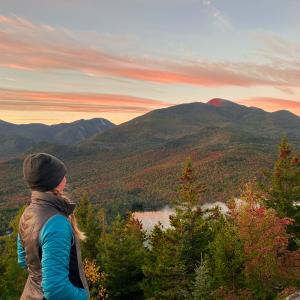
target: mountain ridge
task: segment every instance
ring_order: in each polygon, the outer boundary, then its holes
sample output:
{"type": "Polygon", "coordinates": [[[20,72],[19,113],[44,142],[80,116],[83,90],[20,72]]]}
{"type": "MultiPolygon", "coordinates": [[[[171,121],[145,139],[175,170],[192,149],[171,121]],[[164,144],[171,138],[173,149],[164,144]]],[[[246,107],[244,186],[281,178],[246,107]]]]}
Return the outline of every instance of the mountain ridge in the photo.
{"type": "Polygon", "coordinates": [[[164,139],[170,134],[170,130],[174,132],[178,128],[178,135],[185,134],[189,131],[197,130],[201,127],[206,126],[238,126],[250,133],[256,133],[258,122],[265,126],[259,129],[264,131],[259,134],[263,134],[266,138],[275,133],[270,131],[270,128],[278,134],[283,134],[283,131],[287,131],[291,138],[300,138],[298,131],[295,127],[300,125],[300,118],[294,114],[283,111],[273,112],[269,112],[259,109],[238,104],[228,100],[214,98],[206,103],[200,102],[185,103],[165,108],[154,110],[119,125],[114,128],[109,132],[100,133],[78,144],[81,145],[86,145],[89,143],[98,143],[110,136],[116,141],[120,142],[126,140],[126,138],[133,140],[137,137],[137,131],[141,136],[141,131],[143,127],[147,126],[147,123],[152,122],[153,128],[144,133],[146,138],[150,139],[154,137],[164,139]],[[170,124],[167,132],[164,131],[160,117],[162,117],[164,122],[170,124]],[[134,136],[131,131],[128,137],[125,133],[133,129],[136,133],[134,136]],[[223,105],[211,105],[217,101],[221,100],[223,105]],[[182,130],[188,121],[188,126],[187,130],[182,130]],[[283,120],[286,124],[281,124],[283,120]],[[175,124],[178,120],[179,124],[175,124]]]}
{"type": "MultiPolygon", "coordinates": [[[[75,145],[60,145],[42,143],[26,152],[48,152],[61,158],[69,168],[68,181],[74,197],[84,190],[89,192],[94,202],[111,210],[133,209],[135,207],[157,207],[171,202],[176,193],[175,188],[178,183],[178,178],[185,160],[190,156],[194,165],[197,180],[207,186],[207,192],[204,197],[204,201],[225,201],[239,194],[240,186],[259,175],[259,170],[270,166],[276,155],[276,146],[283,136],[287,136],[294,145],[300,145],[300,134],[298,130],[300,123],[300,117],[284,113],[273,113],[236,104],[216,106],[201,102],[192,102],[155,110],[85,139],[75,145]]],[[[24,199],[26,192],[21,176],[22,157],[0,164],[0,186],[5,187],[0,193],[3,199],[24,199]],[[17,178],[18,191],[9,178],[17,178]]]]}
{"type": "Polygon", "coordinates": [[[16,124],[0,120],[0,155],[4,158],[9,158],[20,154],[25,151],[30,149],[33,146],[41,142],[46,141],[66,145],[75,144],[88,137],[111,128],[116,125],[104,118],[94,118],[87,120],[82,119],[67,123],[62,123],[49,125],[41,123],[16,124]]]}

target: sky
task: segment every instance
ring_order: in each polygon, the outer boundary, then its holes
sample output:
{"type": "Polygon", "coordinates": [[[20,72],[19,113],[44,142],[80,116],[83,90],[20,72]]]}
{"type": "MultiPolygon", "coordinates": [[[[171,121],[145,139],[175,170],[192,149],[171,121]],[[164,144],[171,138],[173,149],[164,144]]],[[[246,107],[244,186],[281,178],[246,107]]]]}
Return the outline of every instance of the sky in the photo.
{"type": "Polygon", "coordinates": [[[52,124],[102,117],[119,124],[152,110],[189,102],[206,102],[212,98],[224,98],[244,105],[260,107],[268,111],[287,109],[300,116],[300,0],[294,0],[90,0],[0,0],[0,119],[17,124],[32,123],[52,124]]]}

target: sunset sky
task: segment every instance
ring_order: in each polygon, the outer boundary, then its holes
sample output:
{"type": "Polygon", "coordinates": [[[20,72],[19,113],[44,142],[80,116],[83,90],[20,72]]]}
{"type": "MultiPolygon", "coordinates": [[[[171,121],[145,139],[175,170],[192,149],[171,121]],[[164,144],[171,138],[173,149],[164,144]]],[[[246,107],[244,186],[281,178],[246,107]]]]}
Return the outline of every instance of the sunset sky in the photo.
{"type": "Polygon", "coordinates": [[[18,124],[38,122],[49,124],[99,117],[104,117],[118,124],[154,109],[182,103],[199,101],[205,102],[212,98],[220,97],[250,106],[256,106],[270,111],[286,109],[300,115],[300,0],[294,0],[98,0],[0,0],[0,119],[18,124]]]}

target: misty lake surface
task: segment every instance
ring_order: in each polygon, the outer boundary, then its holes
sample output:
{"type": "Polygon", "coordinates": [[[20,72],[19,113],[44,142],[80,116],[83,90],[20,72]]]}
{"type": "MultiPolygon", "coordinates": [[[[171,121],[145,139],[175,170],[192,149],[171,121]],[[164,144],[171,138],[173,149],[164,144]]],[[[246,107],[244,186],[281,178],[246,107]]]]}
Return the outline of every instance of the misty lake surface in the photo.
{"type": "MultiPolygon", "coordinates": [[[[152,230],[154,226],[160,222],[164,228],[166,228],[170,227],[169,216],[173,214],[174,214],[175,210],[174,209],[167,206],[162,209],[158,211],[153,211],[135,212],[133,213],[134,217],[142,222],[143,228],[147,230],[148,232],[152,230]]],[[[220,207],[221,211],[225,214],[228,210],[228,208],[225,203],[221,202],[214,202],[212,203],[206,203],[201,206],[203,210],[212,208],[217,206],[220,207]]]]}

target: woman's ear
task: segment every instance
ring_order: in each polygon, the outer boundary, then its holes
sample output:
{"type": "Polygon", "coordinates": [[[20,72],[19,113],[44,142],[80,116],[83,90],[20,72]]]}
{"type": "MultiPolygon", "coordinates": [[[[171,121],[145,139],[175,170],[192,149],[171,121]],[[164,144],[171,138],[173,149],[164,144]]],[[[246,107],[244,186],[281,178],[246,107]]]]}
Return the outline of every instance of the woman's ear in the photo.
{"type": "Polygon", "coordinates": [[[61,192],[63,191],[66,185],[66,177],[65,175],[59,184],[59,185],[55,188],[61,192]]]}

